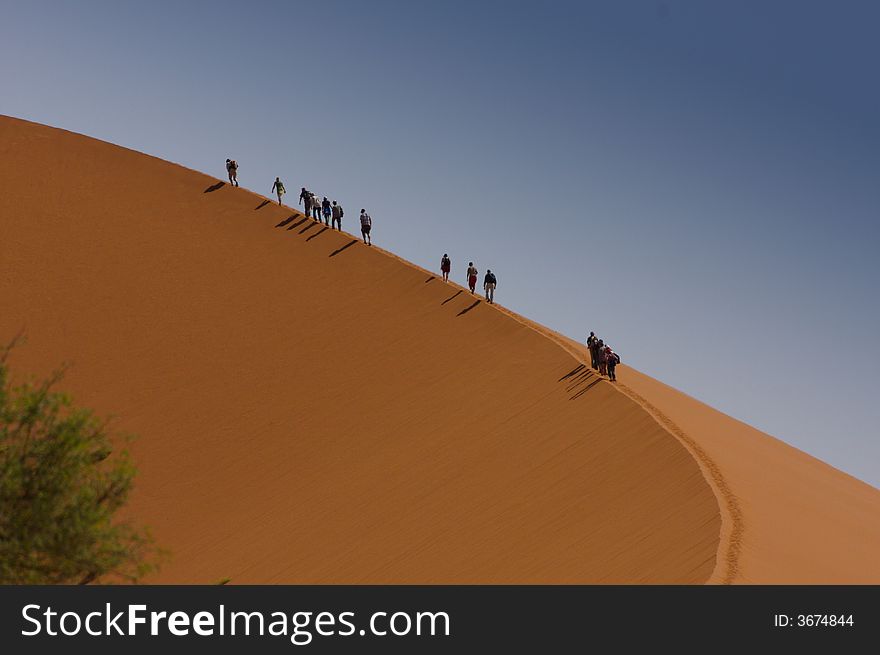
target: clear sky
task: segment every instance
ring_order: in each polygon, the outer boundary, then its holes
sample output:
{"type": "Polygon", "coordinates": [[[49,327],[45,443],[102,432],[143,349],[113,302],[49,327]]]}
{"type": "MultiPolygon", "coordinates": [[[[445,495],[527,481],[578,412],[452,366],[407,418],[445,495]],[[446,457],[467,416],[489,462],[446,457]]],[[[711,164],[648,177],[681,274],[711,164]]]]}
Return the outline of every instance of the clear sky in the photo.
{"type": "Polygon", "coordinates": [[[0,0],[0,112],[84,133],[223,177],[226,156],[239,160],[241,184],[267,195],[276,174],[285,181],[293,203],[301,185],[341,201],[350,229],[361,206],[371,211],[376,243],[432,270],[446,251],[453,259],[453,277],[462,283],[468,259],[498,273],[497,301],[581,341],[592,328],[631,365],[880,487],[880,301],[880,227],[880,86],[878,82],[880,4],[872,1],[639,1],[627,2],[389,1],[237,2],[0,0]]]}

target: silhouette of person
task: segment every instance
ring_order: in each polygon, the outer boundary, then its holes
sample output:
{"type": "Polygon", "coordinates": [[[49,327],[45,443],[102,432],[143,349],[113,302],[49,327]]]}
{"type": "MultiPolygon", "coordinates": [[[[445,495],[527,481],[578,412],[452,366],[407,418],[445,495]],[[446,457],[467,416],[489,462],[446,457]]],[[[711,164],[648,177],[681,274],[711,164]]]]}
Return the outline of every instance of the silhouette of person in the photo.
{"type": "Polygon", "coordinates": [[[327,197],[324,197],[321,204],[323,217],[325,225],[330,225],[330,220],[332,212],[331,208],[331,204],[327,197]]]}
{"type": "Polygon", "coordinates": [[[286,192],[284,186],[279,177],[275,177],[277,178],[273,184],[272,191],[277,193],[278,200],[278,204],[280,205],[283,203],[281,202],[283,194],[286,192]]]}
{"type": "Polygon", "coordinates": [[[303,187],[302,187],[300,196],[299,197],[299,202],[303,205],[304,209],[304,213],[306,217],[310,217],[311,210],[312,194],[303,187]]]}
{"type": "Polygon", "coordinates": [[[451,261],[447,254],[444,254],[441,260],[440,266],[442,274],[443,280],[446,282],[448,282],[451,269],[451,261]]]}
{"type": "Polygon", "coordinates": [[[370,237],[372,223],[371,218],[362,207],[360,215],[361,230],[363,238],[365,244],[371,245],[371,235],[370,237]]]}
{"type": "Polygon", "coordinates": [[[469,266],[467,270],[467,275],[468,285],[471,293],[474,294],[477,281],[478,271],[474,265],[473,262],[469,262],[469,266]]]}
{"type": "Polygon", "coordinates": [[[226,159],[226,164],[229,180],[231,185],[236,187],[240,186],[237,179],[237,172],[238,166],[236,161],[230,159],[226,159]]]}
{"type": "Polygon", "coordinates": [[[484,280],[484,287],[486,295],[486,299],[490,304],[494,304],[494,293],[497,283],[495,275],[488,268],[484,280]]]}
{"type": "Polygon", "coordinates": [[[313,193],[311,201],[312,211],[312,216],[315,220],[320,222],[321,203],[317,195],[313,193]]]}
{"type": "Polygon", "coordinates": [[[331,207],[332,227],[341,231],[341,220],[344,215],[343,207],[336,203],[338,202],[334,200],[331,207]]]}
{"type": "Polygon", "coordinates": [[[616,367],[620,362],[619,356],[612,350],[610,346],[606,345],[605,347],[605,351],[607,374],[611,381],[616,381],[616,367]]]}
{"type": "Polygon", "coordinates": [[[591,360],[591,367],[594,369],[598,369],[598,365],[596,349],[598,343],[598,339],[595,335],[595,333],[591,331],[589,336],[586,341],[587,347],[589,351],[591,360]]]}

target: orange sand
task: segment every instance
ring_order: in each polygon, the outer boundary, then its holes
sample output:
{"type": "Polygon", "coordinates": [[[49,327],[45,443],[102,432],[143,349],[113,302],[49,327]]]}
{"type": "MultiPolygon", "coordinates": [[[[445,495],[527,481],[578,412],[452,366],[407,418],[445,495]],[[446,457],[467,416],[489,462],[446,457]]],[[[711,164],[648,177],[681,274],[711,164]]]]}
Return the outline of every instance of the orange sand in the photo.
{"type": "Polygon", "coordinates": [[[316,583],[880,582],[880,492],[624,366],[621,390],[580,368],[581,349],[548,330],[477,299],[376,247],[370,248],[247,191],[220,186],[215,178],[97,140],[0,116],[0,263],[0,340],[25,329],[28,343],[14,354],[13,369],[43,376],[64,360],[74,364],[63,385],[79,403],[116,416],[115,429],[140,435],[131,448],[140,472],[127,516],[151,527],[158,543],[173,554],[153,582],[316,583]]]}

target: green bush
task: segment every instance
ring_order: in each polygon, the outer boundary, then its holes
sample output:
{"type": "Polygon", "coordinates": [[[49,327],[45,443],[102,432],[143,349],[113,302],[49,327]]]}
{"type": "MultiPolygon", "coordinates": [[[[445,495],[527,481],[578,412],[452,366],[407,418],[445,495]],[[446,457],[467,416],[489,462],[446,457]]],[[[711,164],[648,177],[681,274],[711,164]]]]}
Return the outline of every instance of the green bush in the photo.
{"type": "Polygon", "coordinates": [[[114,515],[127,501],[136,471],[125,451],[115,453],[105,423],[96,419],[91,411],[74,407],[67,395],[52,390],[64,375],[60,372],[39,385],[27,383],[12,387],[7,361],[14,343],[0,351],[0,584],[85,584],[95,581],[135,582],[156,565],[150,562],[157,554],[147,533],[122,522],[113,522],[114,515]]]}

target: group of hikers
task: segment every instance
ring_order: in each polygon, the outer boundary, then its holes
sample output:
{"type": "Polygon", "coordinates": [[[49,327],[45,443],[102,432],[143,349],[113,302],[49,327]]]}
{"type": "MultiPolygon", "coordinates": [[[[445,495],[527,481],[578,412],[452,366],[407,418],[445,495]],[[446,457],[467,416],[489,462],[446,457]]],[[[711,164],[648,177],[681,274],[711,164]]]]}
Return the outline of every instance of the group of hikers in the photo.
{"type": "MultiPolygon", "coordinates": [[[[302,187],[298,203],[303,206],[305,215],[319,222],[323,219],[324,224],[334,229],[341,230],[341,221],[344,215],[344,211],[342,207],[336,200],[330,201],[326,196],[322,197],[302,187]]],[[[371,235],[372,219],[365,209],[361,209],[360,218],[361,232],[365,245],[371,245],[371,235]]],[[[238,165],[235,160],[227,158],[226,167],[230,184],[235,187],[239,186],[237,175],[238,165]]],[[[284,184],[277,175],[270,192],[277,196],[278,204],[282,205],[282,198],[286,191],[284,184]]]]}
{"type": "MultiPolygon", "coordinates": [[[[322,197],[302,187],[298,203],[304,207],[304,215],[328,226],[341,231],[341,221],[344,215],[343,207],[335,200],[331,201],[325,196],[322,197]]],[[[616,381],[616,368],[621,358],[602,339],[597,338],[593,331],[585,341],[590,355],[592,368],[612,381],[616,381]]],[[[482,282],[486,300],[490,304],[494,304],[494,292],[497,286],[497,277],[488,268],[482,282]]],[[[371,245],[371,234],[372,220],[365,209],[361,209],[360,218],[361,232],[365,245],[371,245]]],[[[466,274],[468,287],[472,295],[475,293],[479,272],[473,262],[469,262],[466,274]]],[[[226,159],[226,164],[230,185],[239,187],[237,176],[238,166],[236,160],[226,159]]],[[[443,280],[448,283],[452,264],[447,252],[441,258],[440,267],[443,280]]],[[[283,196],[286,192],[283,182],[277,176],[272,187],[272,193],[277,194],[278,204],[281,205],[283,196]]]]}
{"type": "MultiPolygon", "coordinates": [[[[343,207],[335,200],[331,201],[325,196],[320,196],[302,186],[299,201],[305,215],[334,229],[341,230],[341,221],[344,215],[343,207]]],[[[361,234],[365,245],[371,245],[371,237],[372,219],[365,209],[361,209],[360,216],[361,234]]],[[[486,300],[490,304],[494,303],[494,292],[497,285],[497,278],[491,270],[487,270],[483,282],[486,300]]],[[[470,292],[474,295],[479,273],[473,262],[469,262],[466,275],[470,292]]],[[[237,175],[238,166],[235,160],[227,158],[226,165],[229,181],[232,186],[239,186],[237,175]]],[[[275,194],[280,206],[286,190],[280,177],[276,177],[270,192],[275,194]]],[[[451,269],[451,261],[447,253],[441,258],[441,270],[444,281],[448,282],[451,269]]]]}
{"type": "MultiPolygon", "coordinates": [[[[490,304],[494,304],[494,291],[497,285],[497,279],[491,270],[487,270],[483,284],[486,300],[490,304]]],[[[479,273],[473,262],[469,262],[466,274],[469,290],[474,295],[479,273]]],[[[440,265],[442,276],[444,281],[448,282],[451,269],[451,260],[446,252],[441,259],[440,265]]]]}
{"type": "Polygon", "coordinates": [[[590,354],[591,364],[592,368],[597,371],[602,375],[606,375],[612,381],[616,381],[616,367],[621,361],[619,355],[613,351],[611,347],[606,344],[591,331],[586,341],[587,348],[590,354]]]}
{"type": "MultiPolygon", "coordinates": [[[[334,229],[341,230],[341,221],[344,215],[344,211],[341,205],[336,200],[330,201],[325,195],[322,200],[318,195],[302,187],[298,202],[304,207],[304,214],[319,222],[323,219],[324,223],[334,229]]],[[[360,223],[363,242],[367,245],[371,245],[371,235],[372,219],[363,207],[360,212],[360,223]]],[[[280,184],[280,180],[276,179],[276,184],[280,184]]],[[[281,196],[279,193],[279,205],[281,196]]],[[[283,185],[281,185],[282,190],[283,194],[283,185]]]]}

